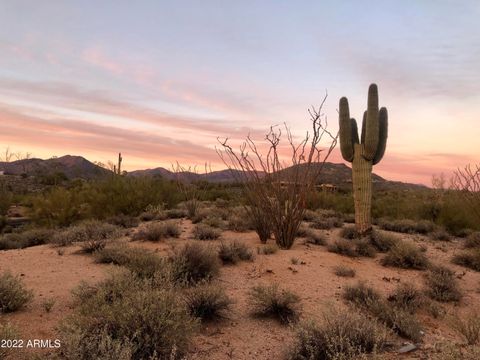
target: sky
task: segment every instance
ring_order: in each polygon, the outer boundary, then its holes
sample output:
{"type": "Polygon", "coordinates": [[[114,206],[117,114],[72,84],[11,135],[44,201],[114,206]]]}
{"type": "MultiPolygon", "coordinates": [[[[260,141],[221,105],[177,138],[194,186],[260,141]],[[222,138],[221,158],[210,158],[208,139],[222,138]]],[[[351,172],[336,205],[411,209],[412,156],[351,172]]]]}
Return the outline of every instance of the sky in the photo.
{"type": "MultiPolygon", "coordinates": [[[[287,123],[298,140],[311,126],[307,109],[320,104],[327,92],[328,96],[323,109],[330,132],[338,132],[338,102],[341,96],[348,96],[352,118],[361,118],[366,106],[368,85],[374,81],[379,86],[380,106],[386,106],[389,113],[389,134],[385,158],[374,168],[374,172],[389,179],[430,185],[432,174],[450,173],[458,167],[480,160],[480,0],[344,1],[220,0],[136,1],[0,0],[0,151],[6,147],[42,158],[67,154],[83,156],[92,161],[115,161],[117,152],[122,151],[124,169],[131,170],[162,166],[168,168],[176,161],[186,165],[210,163],[213,169],[225,168],[215,151],[218,139],[228,137],[236,145],[249,134],[260,141],[270,125],[287,123]]],[[[333,162],[343,162],[337,145],[329,160],[333,162]]]]}

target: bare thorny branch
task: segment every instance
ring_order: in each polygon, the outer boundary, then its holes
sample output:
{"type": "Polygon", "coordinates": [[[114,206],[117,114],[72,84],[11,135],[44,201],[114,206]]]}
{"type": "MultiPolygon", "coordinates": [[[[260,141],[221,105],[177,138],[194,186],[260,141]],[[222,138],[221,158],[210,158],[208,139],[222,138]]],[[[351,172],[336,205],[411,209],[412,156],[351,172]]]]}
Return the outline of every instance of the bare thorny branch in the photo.
{"type": "Polygon", "coordinates": [[[480,165],[468,165],[462,169],[458,169],[454,173],[452,180],[452,186],[455,190],[459,191],[464,200],[469,206],[471,210],[476,216],[480,222],[480,165]]]}

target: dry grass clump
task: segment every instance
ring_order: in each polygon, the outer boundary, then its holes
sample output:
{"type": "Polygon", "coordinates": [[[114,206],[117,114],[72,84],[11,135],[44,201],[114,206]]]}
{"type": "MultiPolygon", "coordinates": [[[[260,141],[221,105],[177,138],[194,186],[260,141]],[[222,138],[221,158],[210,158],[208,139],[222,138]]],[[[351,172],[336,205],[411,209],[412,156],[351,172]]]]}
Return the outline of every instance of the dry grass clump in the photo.
{"type": "Polygon", "coordinates": [[[279,247],[275,244],[267,244],[263,246],[257,248],[257,253],[263,255],[268,255],[275,254],[279,249],[279,247]]]}
{"type": "Polygon", "coordinates": [[[52,239],[52,243],[57,246],[67,246],[77,242],[91,242],[91,244],[85,244],[85,251],[88,252],[90,247],[102,247],[109,241],[122,236],[122,233],[118,227],[114,225],[96,220],[89,220],[77,225],[75,225],[55,233],[52,239]]]}
{"type": "Polygon", "coordinates": [[[335,266],[334,270],[334,274],[340,277],[355,277],[356,273],[356,272],[354,269],[344,265],[338,265],[340,266],[335,266]]]}
{"type": "Polygon", "coordinates": [[[210,321],[228,317],[225,315],[230,309],[232,301],[226,294],[224,289],[217,284],[202,284],[186,290],[184,296],[188,311],[193,317],[198,318],[202,321],[210,321]]]}
{"type": "Polygon", "coordinates": [[[0,236],[0,250],[16,249],[20,249],[29,247],[48,243],[53,235],[53,231],[49,229],[43,229],[32,229],[28,230],[18,233],[11,233],[0,236]]]}
{"type": "Polygon", "coordinates": [[[412,285],[410,284],[400,284],[386,299],[394,306],[402,309],[407,311],[413,315],[418,309],[424,305],[425,300],[421,292],[412,285]]]}
{"type": "Polygon", "coordinates": [[[358,257],[355,244],[352,241],[341,238],[342,239],[336,239],[334,242],[327,245],[327,251],[350,257],[358,257]]]}
{"type": "Polygon", "coordinates": [[[270,285],[259,285],[252,288],[249,294],[249,302],[252,308],[252,315],[264,317],[271,317],[279,321],[280,323],[285,324],[296,322],[299,318],[301,310],[300,301],[300,297],[296,294],[288,290],[279,288],[278,284],[272,284],[270,285]]]}
{"type": "Polygon", "coordinates": [[[238,241],[234,241],[229,243],[221,243],[218,254],[220,258],[224,264],[235,264],[240,261],[253,261],[254,256],[251,250],[243,243],[238,241]]]}
{"type": "Polygon", "coordinates": [[[426,276],[426,284],[428,288],[427,293],[428,296],[433,299],[442,302],[458,301],[462,298],[462,294],[460,290],[458,282],[453,271],[443,266],[432,266],[426,276]]]}
{"type": "Polygon", "coordinates": [[[17,311],[29,303],[33,298],[33,293],[31,290],[27,290],[20,277],[12,275],[10,272],[6,271],[0,274],[0,314],[5,313],[17,311]]]}
{"type": "Polygon", "coordinates": [[[382,229],[397,232],[414,234],[412,233],[426,234],[431,232],[435,229],[435,225],[433,222],[426,220],[422,220],[416,221],[408,219],[391,220],[391,221],[384,219],[380,219],[379,225],[382,229]]]}
{"type": "Polygon", "coordinates": [[[466,340],[468,345],[477,345],[480,340],[480,315],[476,312],[468,314],[463,320],[461,317],[457,316],[452,319],[452,324],[453,328],[459,332],[466,340]]]}
{"type": "Polygon", "coordinates": [[[232,231],[241,232],[245,232],[249,230],[253,230],[252,222],[247,211],[242,207],[237,207],[232,209],[231,208],[231,212],[227,220],[227,229],[232,231]]]}
{"type": "Polygon", "coordinates": [[[471,269],[476,271],[480,271],[480,248],[473,248],[475,249],[467,250],[455,255],[454,256],[452,260],[453,263],[459,265],[464,266],[471,269]]]}
{"type": "Polygon", "coordinates": [[[181,229],[179,223],[176,221],[164,221],[166,222],[154,223],[149,224],[133,235],[133,240],[143,240],[148,241],[157,242],[169,237],[178,238],[181,234],[181,229]]]}
{"type": "Polygon", "coordinates": [[[408,269],[412,269],[423,270],[427,268],[429,264],[428,260],[424,252],[422,252],[420,248],[411,243],[403,241],[399,241],[392,246],[380,263],[385,266],[390,266],[408,269]]]}
{"type": "Polygon", "coordinates": [[[461,344],[455,344],[449,341],[439,343],[435,344],[434,349],[435,352],[431,354],[429,358],[432,360],[476,360],[480,359],[480,346],[477,345],[465,346],[461,344]]]}
{"type": "MultiPolygon", "coordinates": [[[[16,330],[12,325],[8,323],[4,323],[0,322],[0,341],[4,340],[12,340],[17,339],[19,338],[16,330]]],[[[4,346],[0,346],[0,359],[4,359],[16,349],[10,347],[4,346]]]]}
{"type": "Polygon", "coordinates": [[[371,234],[370,236],[370,240],[371,244],[375,247],[377,251],[381,252],[385,252],[389,251],[392,247],[400,241],[401,240],[397,237],[393,235],[383,231],[376,230],[374,229],[371,234]]]}
{"type": "Polygon", "coordinates": [[[431,239],[439,241],[449,241],[451,240],[451,236],[450,235],[445,229],[441,228],[441,229],[436,230],[431,233],[430,236],[431,239]]]}
{"type": "Polygon", "coordinates": [[[130,247],[125,244],[119,244],[112,246],[106,247],[96,252],[95,256],[97,263],[109,263],[126,267],[130,271],[142,278],[153,278],[155,273],[165,268],[165,263],[162,258],[152,252],[142,248],[138,248],[130,247]]]}
{"type": "Polygon", "coordinates": [[[195,284],[202,281],[208,281],[214,278],[219,274],[220,264],[217,251],[212,246],[205,246],[199,243],[187,243],[186,245],[176,250],[169,257],[171,268],[171,272],[172,280],[178,284],[195,284]]]}
{"type": "Polygon", "coordinates": [[[168,219],[179,219],[183,218],[187,216],[187,212],[185,211],[187,210],[174,208],[175,209],[171,209],[165,210],[165,214],[168,219]]]}
{"type": "Polygon", "coordinates": [[[359,284],[348,286],[344,289],[343,297],[348,301],[363,309],[383,323],[401,336],[416,341],[420,340],[421,336],[421,327],[420,325],[413,315],[401,308],[393,306],[383,299],[381,297],[377,291],[361,282],[357,283],[359,284]]]}
{"type": "Polygon", "coordinates": [[[310,225],[312,228],[324,230],[328,230],[334,228],[339,228],[343,226],[343,221],[341,218],[334,216],[330,217],[317,217],[313,219],[311,224],[310,225]]]}
{"type": "Polygon", "coordinates": [[[480,248],[480,231],[476,231],[478,232],[474,232],[467,236],[467,237],[465,240],[464,247],[468,249],[469,248],[480,248]]]}
{"type": "Polygon", "coordinates": [[[341,229],[340,236],[345,239],[352,240],[358,238],[359,236],[355,227],[356,226],[347,226],[341,229]]]}
{"type": "Polygon", "coordinates": [[[306,224],[302,222],[299,226],[297,230],[296,235],[298,237],[306,237],[309,229],[307,225],[306,224]]]}
{"type": "Polygon", "coordinates": [[[370,240],[367,236],[362,238],[353,240],[355,246],[355,250],[358,256],[374,258],[375,257],[377,252],[376,251],[375,247],[371,244],[370,240]]]}
{"type": "Polygon", "coordinates": [[[387,332],[384,327],[362,314],[336,310],[324,314],[323,321],[319,326],[311,322],[302,324],[297,331],[295,343],[288,353],[287,358],[290,360],[298,360],[317,359],[321,360],[336,359],[363,359],[366,354],[376,353],[381,351],[385,348],[387,340],[387,332]]]}
{"type": "Polygon", "coordinates": [[[62,344],[59,355],[63,359],[173,359],[181,358],[186,355],[191,338],[197,328],[197,321],[189,313],[180,295],[170,288],[156,288],[144,281],[128,273],[115,275],[87,291],[82,290],[74,293],[77,306],[73,315],[67,318],[60,327],[62,344]]]}
{"type": "Polygon", "coordinates": [[[306,234],[306,243],[310,244],[319,245],[326,245],[327,241],[326,236],[312,229],[307,229],[306,234]]]}
{"type": "Polygon", "coordinates": [[[195,239],[202,240],[214,240],[218,239],[221,235],[221,231],[211,226],[204,224],[200,224],[196,225],[193,231],[193,235],[195,239]]]}
{"type": "Polygon", "coordinates": [[[124,228],[130,228],[138,226],[140,221],[137,217],[135,217],[123,214],[119,214],[119,215],[112,216],[107,219],[106,222],[110,224],[118,226],[124,228]]]}

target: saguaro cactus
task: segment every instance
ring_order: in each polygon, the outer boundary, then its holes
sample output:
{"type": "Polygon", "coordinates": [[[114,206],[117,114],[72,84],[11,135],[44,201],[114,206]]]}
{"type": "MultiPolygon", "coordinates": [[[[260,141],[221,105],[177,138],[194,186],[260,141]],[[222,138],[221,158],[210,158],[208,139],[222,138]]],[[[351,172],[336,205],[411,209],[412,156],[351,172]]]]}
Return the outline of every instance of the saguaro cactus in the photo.
{"type": "Polygon", "coordinates": [[[341,152],[344,159],[352,163],[352,175],[355,215],[355,222],[357,231],[360,235],[364,235],[371,231],[372,170],[372,166],[378,163],[383,157],[386,147],[388,128],[388,116],[387,109],[383,106],[379,111],[377,84],[371,84],[368,93],[368,107],[363,116],[361,135],[359,139],[356,120],[350,117],[348,101],[346,97],[340,98],[339,111],[339,119],[341,152]]]}

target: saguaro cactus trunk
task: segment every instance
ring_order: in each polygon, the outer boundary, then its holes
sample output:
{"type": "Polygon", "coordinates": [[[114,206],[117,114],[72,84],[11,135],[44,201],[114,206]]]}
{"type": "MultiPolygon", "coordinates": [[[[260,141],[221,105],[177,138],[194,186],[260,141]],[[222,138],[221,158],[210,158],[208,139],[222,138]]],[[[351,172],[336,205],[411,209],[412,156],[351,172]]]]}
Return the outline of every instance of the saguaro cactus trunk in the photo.
{"type": "Polygon", "coordinates": [[[348,102],[347,98],[343,97],[340,100],[339,120],[340,130],[340,142],[342,155],[345,160],[352,163],[352,177],[355,212],[355,221],[357,232],[361,235],[367,234],[371,229],[372,175],[372,167],[380,161],[385,153],[388,128],[388,114],[386,108],[382,108],[378,111],[378,92],[376,84],[371,84],[369,88],[368,99],[368,107],[363,117],[361,136],[359,140],[356,119],[350,118],[348,102]]]}

